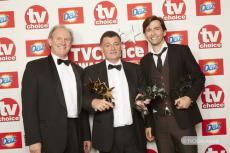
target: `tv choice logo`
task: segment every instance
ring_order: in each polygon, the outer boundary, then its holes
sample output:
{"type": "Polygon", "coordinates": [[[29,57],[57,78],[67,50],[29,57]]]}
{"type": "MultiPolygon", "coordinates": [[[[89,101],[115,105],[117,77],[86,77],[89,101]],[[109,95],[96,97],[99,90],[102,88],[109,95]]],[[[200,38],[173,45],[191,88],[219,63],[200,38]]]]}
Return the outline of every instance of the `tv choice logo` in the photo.
{"type": "Polygon", "coordinates": [[[224,72],[223,59],[206,59],[204,60],[199,60],[199,64],[203,73],[207,76],[216,75],[224,75],[224,72]]]}
{"type": "Polygon", "coordinates": [[[172,20],[186,20],[186,6],[183,0],[165,0],[165,2],[164,2],[162,7],[163,13],[164,14],[163,18],[165,21],[172,20]]]}
{"type": "Polygon", "coordinates": [[[200,49],[215,48],[220,48],[222,47],[222,43],[221,42],[222,36],[221,32],[218,27],[217,27],[214,25],[207,25],[203,26],[200,30],[198,35],[199,43],[200,43],[199,46],[200,49]]]}
{"type": "Polygon", "coordinates": [[[0,100],[0,122],[7,122],[18,121],[20,120],[19,113],[20,111],[18,103],[13,99],[11,98],[4,98],[0,100]]]}
{"type": "MultiPolygon", "coordinates": [[[[104,61],[104,56],[99,45],[100,44],[83,44],[81,45],[73,45],[69,54],[69,59],[77,63],[82,67],[84,68],[90,65],[92,65],[102,61],[103,59],[104,61]]],[[[124,44],[122,44],[122,57],[125,61],[129,61],[133,62],[138,63],[141,58],[147,53],[147,42],[145,41],[136,41],[136,43],[128,42],[124,44]]]]}
{"type": "Polygon", "coordinates": [[[18,88],[18,73],[16,72],[0,72],[0,89],[5,89],[14,88],[18,88]]]}
{"type": "Polygon", "coordinates": [[[7,11],[3,12],[0,12],[0,28],[14,28],[15,26],[14,16],[14,12],[12,11],[7,11]]]}
{"type": "Polygon", "coordinates": [[[22,148],[22,141],[21,132],[10,132],[6,133],[0,133],[0,150],[3,149],[9,149],[22,148]]]}
{"type": "Polygon", "coordinates": [[[227,131],[226,133],[226,120],[225,118],[221,118],[219,119],[207,119],[202,121],[202,134],[203,136],[216,135],[226,135],[227,131]]]}
{"type": "Polygon", "coordinates": [[[152,15],[152,3],[137,3],[133,4],[127,4],[128,20],[141,20],[146,18],[147,17],[152,15]]]}
{"type": "Polygon", "coordinates": [[[188,43],[188,35],[187,31],[167,31],[166,34],[165,38],[168,43],[173,44],[180,44],[187,45],[188,43]]]}
{"type": "Polygon", "coordinates": [[[84,7],[74,7],[70,8],[60,8],[58,9],[59,15],[59,23],[62,24],[75,24],[84,23],[83,8],[84,7]]]}
{"type": "Polygon", "coordinates": [[[221,145],[217,144],[212,145],[208,146],[206,150],[205,149],[205,153],[227,153],[226,149],[221,145]]]}
{"type": "Polygon", "coordinates": [[[118,23],[117,16],[117,10],[116,6],[112,3],[108,1],[104,1],[97,3],[94,9],[95,25],[103,25],[116,24],[118,23]]]}
{"type": "Polygon", "coordinates": [[[221,11],[220,0],[196,0],[196,15],[199,16],[203,16],[216,15],[220,15],[221,13],[221,11]]]}
{"type": "Polygon", "coordinates": [[[45,56],[48,56],[50,53],[50,49],[48,43],[48,41],[46,40],[27,40],[26,43],[26,56],[29,57],[45,56]]]}
{"type": "Polygon", "coordinates": [[[36,29],[44,29],[49,28],[48,19],[49,21],[49,16],[47,10],[43,7],[39,5],[34,5],[30,7],[26,10],[25,15],[26,28],[27,30],[36,29]]]}
{"type": "Polygon", "coordinates": [[[16,54],[16,47],[14,43],[11,39],[5,37],[1,37],[0,40],[0,62],[9,61],[15,61],[16,59],[15,52],[16,54]]]}
{"type": "Polygon", "coordinates": [[[224,96],[225,98],[224,92],[221,87],[220,87],[216,85],[210,85],[206,86],[203,90],[201,94],[202,106],[203,109],[220,108],[224,108],[224,96]]]}

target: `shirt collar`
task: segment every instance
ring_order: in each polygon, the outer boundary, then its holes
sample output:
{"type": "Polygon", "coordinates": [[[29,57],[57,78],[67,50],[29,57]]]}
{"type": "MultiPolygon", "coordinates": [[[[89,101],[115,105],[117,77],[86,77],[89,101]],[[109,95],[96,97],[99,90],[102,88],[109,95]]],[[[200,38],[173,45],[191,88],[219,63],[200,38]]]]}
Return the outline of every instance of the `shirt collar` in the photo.
{"type": "MultiPolygon", "coordinates": [[[[169,48],[168,47],[168,46],[166,42],[164,40],[164,42],[161,47],[160,50],[160,51],[165,47],[169,48]]],[[[153,49],[152,47],[150,52],[154,54],[159,54],[161,52],[157,53],[153,50],[153,49]]],[[[167,53],[167,50],[166,51],[167,53]]]]}

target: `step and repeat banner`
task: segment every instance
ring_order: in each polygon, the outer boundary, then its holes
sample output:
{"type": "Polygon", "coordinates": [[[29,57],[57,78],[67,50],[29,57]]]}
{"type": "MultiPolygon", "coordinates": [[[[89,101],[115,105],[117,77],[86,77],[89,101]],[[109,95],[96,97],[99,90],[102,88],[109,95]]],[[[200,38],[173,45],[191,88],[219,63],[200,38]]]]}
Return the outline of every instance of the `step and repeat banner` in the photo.
{"type": "MultiPolygon", "coordinates": [[[[57,24],[63,24],[72,29],[74,34],[74,43],[70,53],[69,58],[83,67],[97,63],[104,59],[99,46],[99,40],[102,34],[108,30],[113,30],[119,33],[122,39],[122,55],[124,60],[138,63],[141,58],[148,52],[149,47],[142,32],[142,23],[144,19],[152,14],[163,17],[166,23],[168,30],[165,38],[168,43],[177,44],[188,44],[192,51],[206,77],[206,82],[205,87],[198,100],[198,104],[202,114],[204,121],[197,125],[198,143],[199,153],[225,153],[230,152],[229,115],[230,103],[230,84],[227,78],[230,78],[230,72],[227,70],[230,65],[230,47],[229,36],[230,32],[229,27],[230,1],[226,0],[135,0],[73,0],[69,1],[63,0],[42,0],[38,1],[34,0],[0,0],[0,152],[9,153],[28,153],[28,149],[24,143],[24,138],[21,97],[20,98],[22,76],[27,62],[42,57],[46,56],[50,53],[47,43],[47,38],[51,27],[57,24]]],[[[148,143],[149,153],[158,153],[154,142],[148,143]]],[[[92,149],[92,153],[97,152],[92,149]]]]}

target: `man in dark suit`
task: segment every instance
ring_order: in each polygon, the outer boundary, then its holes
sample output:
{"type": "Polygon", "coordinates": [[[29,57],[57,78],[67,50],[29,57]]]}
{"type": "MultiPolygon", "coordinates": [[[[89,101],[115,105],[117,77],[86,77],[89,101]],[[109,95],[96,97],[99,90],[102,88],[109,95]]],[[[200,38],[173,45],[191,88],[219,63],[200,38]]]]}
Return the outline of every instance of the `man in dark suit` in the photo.
{"type": "Polygon", "coordinates": [[[156,137],[156,142],[159,153],[175,153],[175,149],[181,153],[197,153],[197,145],[186,145],[182,143],[181,139],[184,136],[196,136],[195,125],[203,120],[197,105],[196,101],[205,83],[205,78],[199,66],[187,45],[167,44],[164,39],[167,30],[164,22],[162,18],[155,16],[149,16],[143,23],[143,32],[150,45],[150,52],[143,57],[140,63],[146,80],[147,86],[152,86],[155,84],[164,88],[168,94],[167,98],[163,99],[158,98],[151,102],[148,106],[151,113],[148,117],[153,119],[153,124],[152,128],[149,126],[146,131],[147,138],[150,142],[156,137]],[[188,75],[191,79],[191,85],[181,97],[175,97],[173,93],[181,94],[174,90],[180,88],[182,82],[188,75]]]}
{"type": "Polygon", "coordinates": [[[86,87],[84,91],[84,107],[89,111],[94,113],[93,127],[92,132],[92,139],[93,147],[97,149],[102,153],[146,153],[146,143],[143,119],[140,112],[135,109],[134,108],[135,99],[138,93],[138,88],[141,89],[143,84],[143,79],[138,65],[132,63],[121,61],[121,45],[122,45],[120,36],[116,32],[112,31],[107,31],[101,36],[100,43],[101,48],[105,57],[105,61],[88,67],[84,71],[84,85],[87,86],[90,81],[95,81],[99,79],[102,83],[103,82],[110,88],[114,87],[112,91],[113,99],[115,106],[110,102],[103,99],[97,94],[93,93],[86,87]]]}
{"type": "Polygon", "coordinates": [[[31,153],[83,153],[81,152],[89,153],[91,144],[90,139],[90,130],[88,117],[86,113],[82,111],[82,79],[83,69],[69,61],[67,56],[73,41],[73,35],[71,30],[61,25],[56,25],[50,32],[48,40],[51,50],[51,54],[47,57],[35,60],[28,63],[26,67],[22,81],[22,111],[24,124],[26,145],[28,145],[31,153]]]}

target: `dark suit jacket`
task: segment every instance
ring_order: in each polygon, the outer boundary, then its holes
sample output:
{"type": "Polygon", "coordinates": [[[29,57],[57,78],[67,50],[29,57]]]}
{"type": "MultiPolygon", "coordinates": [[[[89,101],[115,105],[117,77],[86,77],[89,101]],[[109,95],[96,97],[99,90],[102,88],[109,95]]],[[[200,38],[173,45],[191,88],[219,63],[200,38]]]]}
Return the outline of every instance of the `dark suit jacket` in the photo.
{"type": "MultiPolygon", "coordinates": [[[[104,152],[108,152],[112,149],[113,141],[113,135],[114,131],[113,124],[113,111],[111,108],[110,110],[102,112],[95,112],[94,117],[92,135],[93,147],[99,150],[104,152]]],[[[88,111],[93,112],[95,111],[91,108],[91,103],[94,98],[99,98],[98,96],[90,92],[88,88],[86,86],[89,82],[91,80],[95,80],[99,79],[103,82],[105,82],[108,87],[108,79],[105,60],[103,62],[87,67],[84,71],[84,83],[85,87],[84,94],[84,100],[83,107],[85,107],[88,111]]],[[[126,77],[128,82],[131,108],[134,108],[134,104],[135,98],[138,92],[138,88],[142,88],[143,78],[142,76],[141,78],[140,68],[138,65],[131,63],[126,62],[122,62],[122,63],[126,77]]],[[[138,144],[140,148],[146,148],[146,142],[144,130],[144,126],[143,119],[141,116],[140,112],[135,109],[131,109],[135,128],[136,132],[136,136],[138,140],[138,144]]]]}
{"type": "MultiPolygon", "coordinates": [[[[174,103],[175,98],[171,100],[175,114],[175,117],[178,123],[181,128],[187,128],[193,126],[197,123],[202,121],[202,118],[200,112],[196,103],[196,101],[201,91],[204,86],[205,80],[205,78],[199,66],[191,52],[189,47],[184,45],[168,44],[168,52],[167,52],[169,67],[169,79],[170,89],[173,89],[183,77],[187,74],[191,75],[192,82],[192,86],[187,92],[185,96],[187,96],[191,98],[193,102],[193,106],[188,108],[190,109],[181,109],[179,110],[175,108],[174,103]]],[[[152,86],[154,83],[153,76],[153,72],[156,71],[156,66],[155,64],[151,53],[147,53],[141,60],[140,64],[148,86],[152,86]]],[[[171,95],[171,93],[168,94],[171,95]]]]}
{"type": "MultiPolygon", "coordinates": [[[[25,139],[27,146],[38,142],[42,143],[43,150],[49,153],[63,153],[66,145],[67,131],[67,110],[66,106],[63,92],[59,76],[55,64],[51,55],[48,56],[48,57],[32,61],[27,64],[24,74],[22,82],[22,111],[24,124],[25,134],[25,139]]],[[[76,77],[78,101],[77,100],[78,106],[79,120],[81,127],[78,132],[82,135],[82,128],[84,128],[84,138],[80,139],[90,140],[90,135],[89,122],[86,113],[81,111],[82,103],[82,77],[83,71],[80,67],[73,63],[71,63],[74,73],[76,77]]]]}

